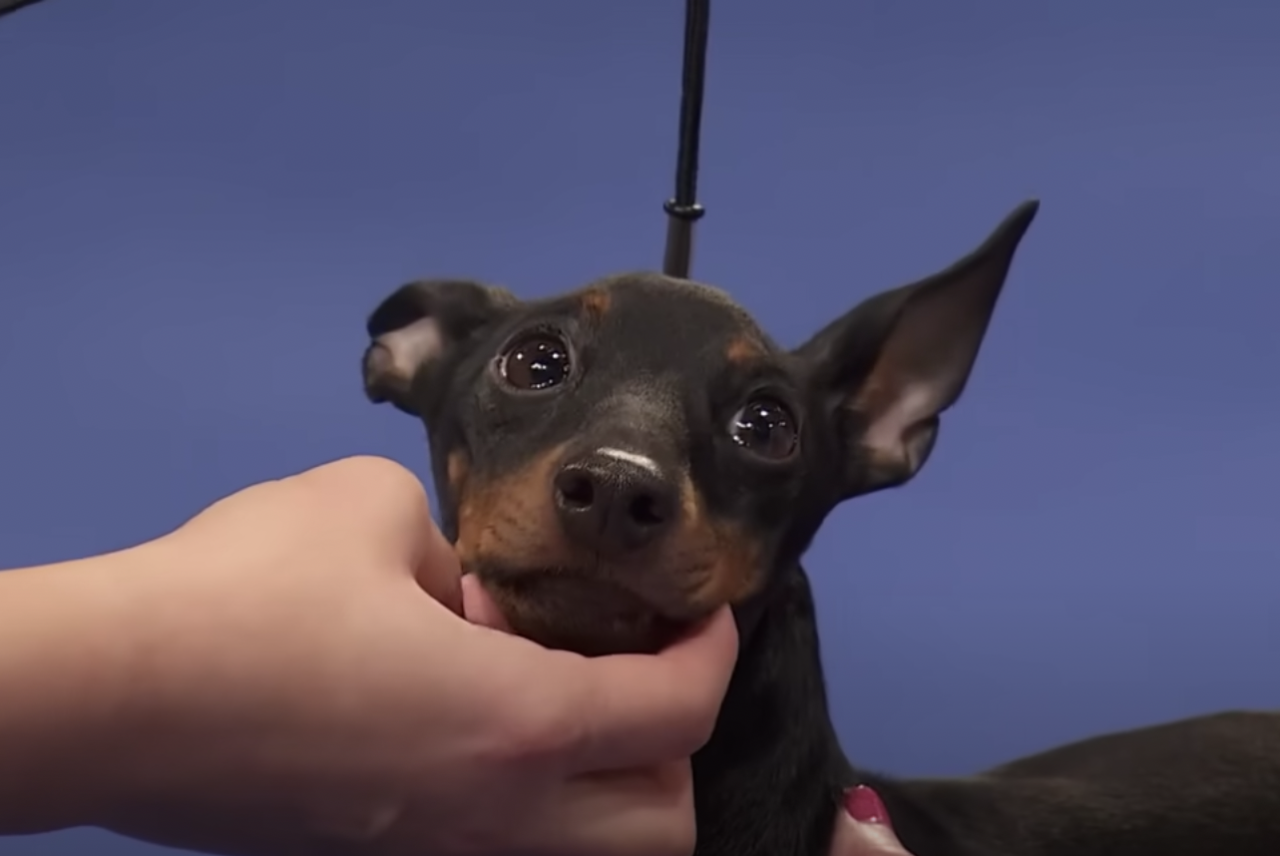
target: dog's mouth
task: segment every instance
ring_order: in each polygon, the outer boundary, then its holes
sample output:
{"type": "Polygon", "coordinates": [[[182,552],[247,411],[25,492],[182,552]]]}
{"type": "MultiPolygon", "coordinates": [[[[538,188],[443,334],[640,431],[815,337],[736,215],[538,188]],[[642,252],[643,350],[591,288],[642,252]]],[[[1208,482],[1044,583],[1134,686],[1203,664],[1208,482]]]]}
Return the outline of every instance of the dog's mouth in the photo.
{"type": "Polygon", "coordinates": [[[684,592],[642,592],[597,569],[561,566],[521,567],[490,561],[468,563],[467,572],[475,574],[496,602],[513,631],[544,646],[592,656],[626,653],[653,653],[665,647],[693,623],[708,614],[712,608],[696,605],[684,592]]]}
{"type": "Polygon", "coordinates": [[[545,464],[496,484],[473,480],[457,491],[458,504],[455,546],[465,572],[475,575],[492,597],[513,631],[543,645],[591,656],[624,653],[655,653],[722,605],[741,603],[759,588],[764,577],[765,553],[759,538],[736,524],[709,516],[692,488],[685,489],[679,519],[666,531],[638,544],[614,543],[595,545],[592,538],[569,530],[544,487],[559,458],[551,454],[545,464]]]}

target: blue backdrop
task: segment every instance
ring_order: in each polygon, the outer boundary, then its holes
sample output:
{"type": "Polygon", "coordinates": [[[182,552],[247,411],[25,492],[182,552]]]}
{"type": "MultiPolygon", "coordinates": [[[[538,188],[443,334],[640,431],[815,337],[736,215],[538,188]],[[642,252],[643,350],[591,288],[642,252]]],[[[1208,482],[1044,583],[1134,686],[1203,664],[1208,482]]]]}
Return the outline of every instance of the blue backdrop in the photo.
{"type": "MultiPolygon", "coordinates": [[[[730,290],[785,343],[794,343],[865,295],[933,271],[971,249],[1017,201],[1039,195],[1044,209],[1025,241],[967,396],[947,419],[931,465],[910,488],[852,503],[834,516],[811,554],[835,714],[856,761],[901,773],[958,773],[1094,732],[1225,708],[1280,705],[1280,535],[1274,527],[1280,478],[1276,257],[1280,212],[1280,4],[1257,2],[881,3],[733,1],[713,10],[702,191],[707,208],[695,273],[730,290]]],[[[363,400],[357,376],[365,313],[396,284],[424,273],[476,275],[535,296],[659,261],[673,168],[683,3],[260,0],[254,3],[52,0],[0,22],[0,567],[45,562],[117,548],[163,532],[230,490],[350,453],[383,453],[427,474],[417,425],[363,400]]],[[[4,856],[144,856],[154,849],[91,831],[0,841],[4,856]]]]}

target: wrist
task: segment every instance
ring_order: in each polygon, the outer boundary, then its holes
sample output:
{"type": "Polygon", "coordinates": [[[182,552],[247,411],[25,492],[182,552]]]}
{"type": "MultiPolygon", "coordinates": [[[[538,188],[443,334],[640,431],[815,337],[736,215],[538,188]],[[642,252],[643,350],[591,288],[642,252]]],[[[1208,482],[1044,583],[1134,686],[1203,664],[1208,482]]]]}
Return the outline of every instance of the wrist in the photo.
{"type": "Polygon", "coordinates": [[[0,834],[21,834],[99,823],[121,794],[141,694],[138,667],[143,646],[138,593],[149,550],[144,546],[92,558],[0,573],[0,834]]]}

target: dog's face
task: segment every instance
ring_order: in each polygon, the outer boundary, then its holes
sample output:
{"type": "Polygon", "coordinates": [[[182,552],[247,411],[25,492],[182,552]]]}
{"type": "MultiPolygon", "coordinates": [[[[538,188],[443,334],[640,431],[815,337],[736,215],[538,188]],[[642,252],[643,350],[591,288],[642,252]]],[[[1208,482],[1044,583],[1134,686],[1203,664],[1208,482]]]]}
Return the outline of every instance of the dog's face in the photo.
{"type": "Polygon", "coordinates": [[[741,605],[768,590],[771,571],[796,561],[829,511],[846,498],[902,484],[919,471],[934,444],[940,414],[958,398],[969,375],[1017,245],[1037,211],[1031,202],[1014,211],[978,250],[940,274],[868,299],[791,352],[779,347],[725,294],[706,286],[647,273],[616,276],[559,297],[523,303],[504,291],[470,281],[421,281],[399,288],[373,312],[363,364],[366,391],[372,401],[387,401],[426,423],[445,531],[454,541],[465,570],[480,576],[516,631],[544,644],[589,654],[653,651],[686,626],[724,604],[741,605]]]}

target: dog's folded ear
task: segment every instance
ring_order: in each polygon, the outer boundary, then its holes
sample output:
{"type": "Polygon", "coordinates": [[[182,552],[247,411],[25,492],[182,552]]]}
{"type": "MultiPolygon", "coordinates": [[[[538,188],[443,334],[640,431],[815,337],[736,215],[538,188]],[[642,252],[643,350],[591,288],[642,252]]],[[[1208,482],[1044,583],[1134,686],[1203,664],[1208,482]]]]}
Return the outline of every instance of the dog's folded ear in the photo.
{"type": "Polygon", "coordinates": [[[399,287],[370,314],[366,327],[370,342],[363,355],[362,366],[365,393],[372,403],[390,402],[397,408],[411,415],[420,415],[410,399],[411,389],[419,373],[440,365],[476,334],[500,319],[519,302],[505,290],[468,280],[421,280],[399,287]]]}
{"type": "Polygon", "coordinates": [[[962,394],[1019,243],[1038,211],[1038,202],[1030,201],[1016,208],[978,249],[946,270],[912,284],[875,295],[826,327],[795,352],[809,370],[814,392],[828,409],[826,414],[837,433],[845,463],[843,498],[904,484],[925,464],[935,441],[940,417],[962,394]]]}

